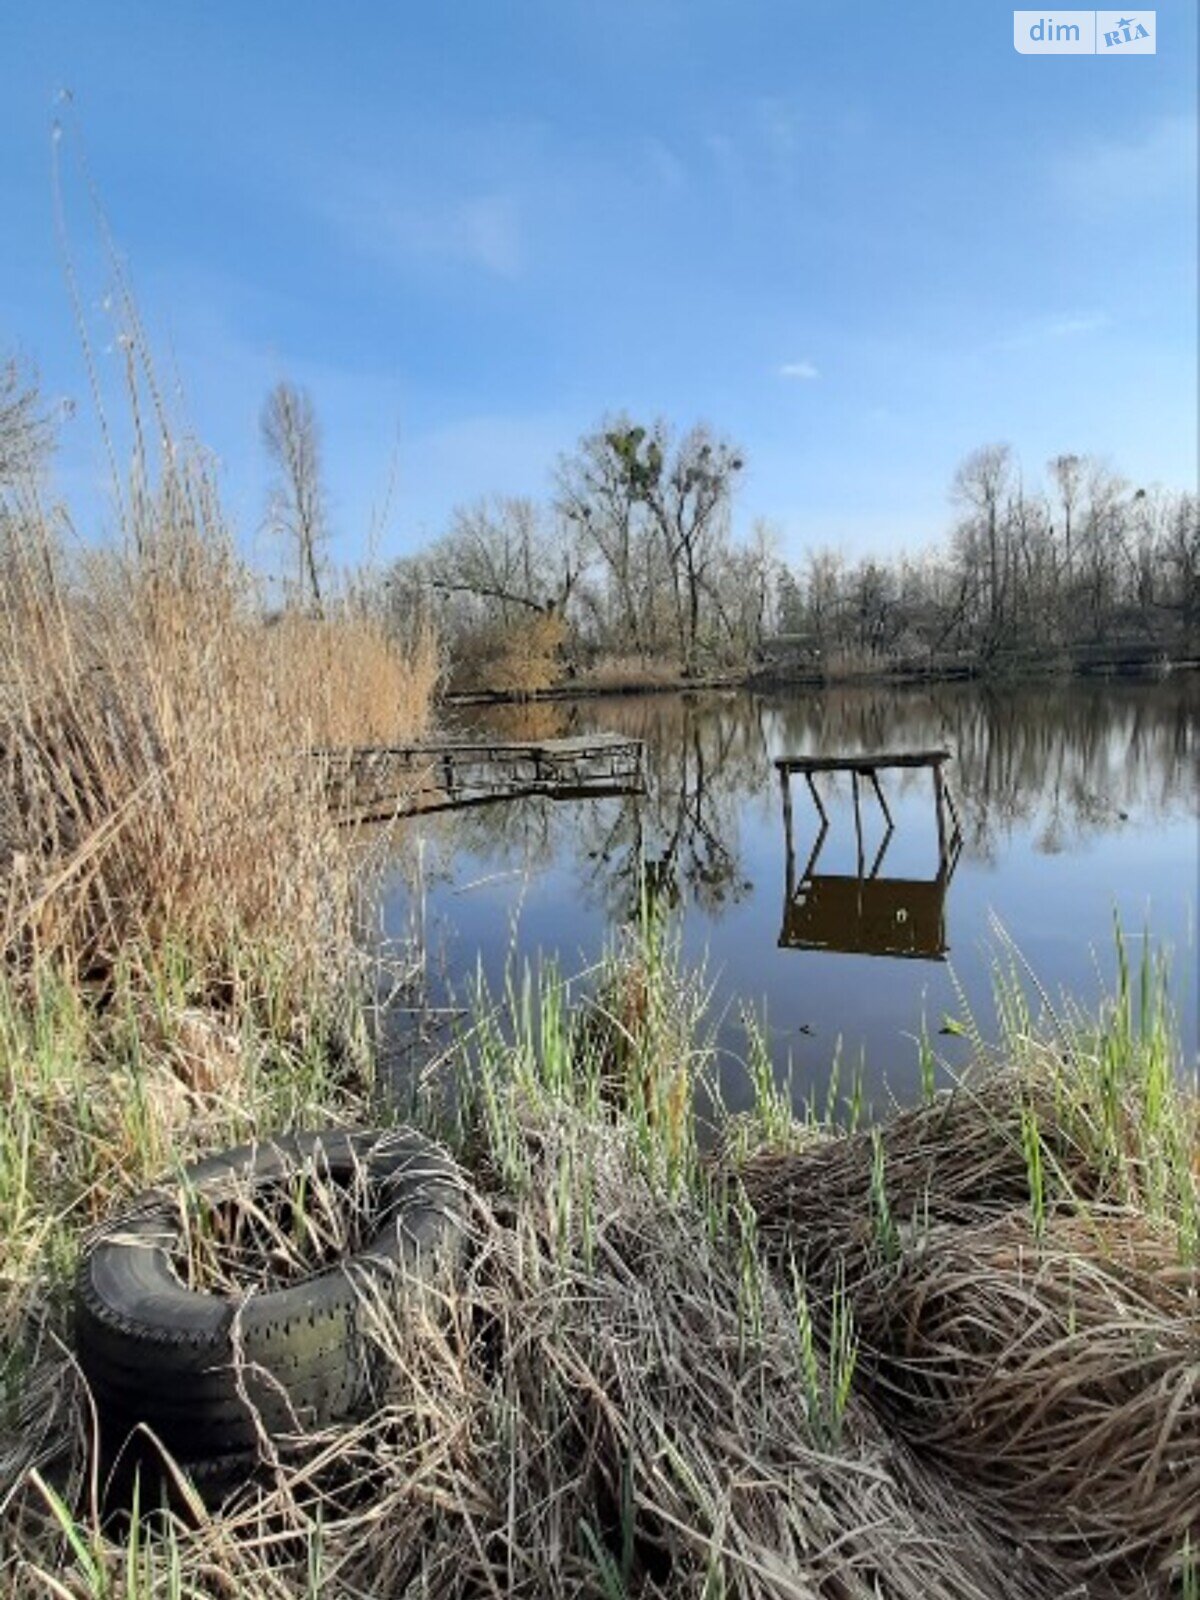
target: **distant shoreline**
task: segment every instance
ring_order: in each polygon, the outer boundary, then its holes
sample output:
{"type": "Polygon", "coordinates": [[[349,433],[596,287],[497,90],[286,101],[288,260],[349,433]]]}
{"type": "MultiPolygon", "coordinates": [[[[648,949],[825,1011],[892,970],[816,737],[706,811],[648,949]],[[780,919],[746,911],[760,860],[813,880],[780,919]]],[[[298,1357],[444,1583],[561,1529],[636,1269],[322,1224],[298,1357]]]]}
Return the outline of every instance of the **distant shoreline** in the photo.
{"type": "Polygon", "coordinates": [[[604,681],[581,677],[536,690],[486,689],[456,690],[443,695],[443,704],[456,706],[525,703],[718,691],[930,686],[961,682],[995,685],[1015,685],[1053,680],[1108,679],[1143,681],[1200,669],[1200,654],[1190,651],[1176,655],[1123,646],[1109,650],[1077,652],[1070,656],[1024,653],[986,662],[948,659],[931,663],[898,661],[885,666],[852,671],[826,670],[810,665],[759,666],[745,672],[686,677],[630,677],[604,681]]]}

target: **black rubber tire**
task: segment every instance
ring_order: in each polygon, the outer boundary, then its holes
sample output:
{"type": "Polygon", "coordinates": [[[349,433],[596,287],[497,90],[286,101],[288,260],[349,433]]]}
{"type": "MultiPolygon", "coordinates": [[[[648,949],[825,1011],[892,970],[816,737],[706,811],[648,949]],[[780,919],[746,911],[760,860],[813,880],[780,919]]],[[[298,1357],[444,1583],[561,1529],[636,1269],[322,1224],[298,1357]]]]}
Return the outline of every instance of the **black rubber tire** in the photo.
{"type": "Polygon", "coordinates": [[[458,1169],[444,1152],[410,1129],[287,1135],[213,1156],[185,1170],[181,1183],[215,1200],[319,1166],[336,1178],[365,1168],[380,1198],[381,1226],[366,1248],[297,1285],[236,1300],[186,1289],[170,1265],[170,1254],[180,1243],[177,1196],[181,1184],[153,1192],[103,1229],[81,1261],[75,1284],[75,1339],[79,1362],[95,1399],[106,1439],[116,1449],[132,1429],[143,1423],[181,1463],[204,1461],[256,1450],[260,1427],[275,1436],[344,1419],[359,1413],[371,1390],[374,1367],[361,1290],[365,1279],[428,1274],[437,1260],[453,1260],[463,1241],[463,1183],[458,1169]]]}

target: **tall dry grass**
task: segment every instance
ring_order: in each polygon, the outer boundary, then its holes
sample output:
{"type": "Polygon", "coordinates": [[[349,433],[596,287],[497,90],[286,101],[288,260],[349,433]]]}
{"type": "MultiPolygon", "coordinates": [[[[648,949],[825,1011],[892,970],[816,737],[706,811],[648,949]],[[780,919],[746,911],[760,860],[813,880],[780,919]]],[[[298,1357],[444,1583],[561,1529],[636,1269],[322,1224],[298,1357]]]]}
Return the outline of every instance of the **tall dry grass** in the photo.
{"type": "Polygon", "coordinates": [[[303,729],[310,744],[322,747],[389,744],[411,739],[426,729],[441,669],[436,635],[427,627],[401,648],[383,621],[358,606],[349,605],[320,620],[288,612],[271,627],[268,642],[281,717],[292,728],[303,729]]]}
{"type": "Polygon", "coordinates": [[[399,739],[422,730],[439,668],[430,637],[399,647],[372,616],[349,606],[320,620],[292,615],[266,620],[255,580],[238,558],[203,462],[168,450],[157,486],[141,485],[121,549],[69,552],[34,495],[11,496],[0,525],[0,944],[9,963],[29,969],[48,959],[86,977],[103,977],[133,953],[183,946],[219,987],[229,976],[229,952],[250,942],[277,952],[293,971],[298,993],[340,964],[350,942],[353,893],[347,853],[327,810],[319,772],[304,759],[311,746],[399,739]]]}
{"type": "Polygon", "coordinates": [[[631,654],[602,654],[590,664],[581,676],[580,685],[590,690],[617,693],[623,690],[670,685],[684,685],[684,677],[680,663],[668,655],[654,656],[631,654]]]}
{"type": "Polygon", "coordinates": [[[127,481],[116,486],[118,537],[103,547],[77,541],[37,475],[37,451],[8,452],[22,470],[0,475],[0,1406],[53,1428],[62,1385],[39,1386],[40,1358],[64,1334],[62,1292],[83,1229],[177,1163],[207,1148],[361,1109],[371,1074],[356,915],[364,884],[361,852],[333,820],[314,746],[405,737],[424,729],[439,668],[434,640],[392,641],[360,594],[328,608],[324,619],[265,613],[257,580],[239,558],[204,457],[165,438],[153,468],[139,445],[127,481]]]}

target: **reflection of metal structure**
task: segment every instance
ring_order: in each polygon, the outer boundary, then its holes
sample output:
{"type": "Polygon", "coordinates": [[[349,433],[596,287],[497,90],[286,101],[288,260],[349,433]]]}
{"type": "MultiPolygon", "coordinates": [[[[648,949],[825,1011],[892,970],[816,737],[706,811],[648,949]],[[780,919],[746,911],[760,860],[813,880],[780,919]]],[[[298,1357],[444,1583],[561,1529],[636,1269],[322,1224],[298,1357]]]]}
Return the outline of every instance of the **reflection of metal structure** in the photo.
{"type": "Polygon", "coordinates": [[[950,754],[943,750],[844,756],[783,758],[775,762],[781,780],[786,847],[786,882],[780,946],[941,960],[946,955],[945,895],[961,849],[961,826],[942,768],[950,754]],[[938,870],[932,880],[885,878],[879,876],[895,828],[877,773],[888,768],[928,768],[932,771],[938,842],[938,870]],[[857,869],[854,875],[819,874],[816,869],[829,829],[829,818],[813,778],[817,773],[849,772],[851,779],[857,847],[857,869]],[[803,774],[820,819],[820,827],[803,871],[797,880],[793,836],[792,775],[803,774]],[[869,780],[887,825],[869,871],[865,860],[860,789],[869,780]]]}
{"type": "Polygon", "coordinates": [[[584,737],[526,741],[444,739],[401,746],[319,751],[331,804],[339,821],[364,821],[457,808],[537,795],[555,799],[581,799],[643,792],[643,743],[619,735],[600,733],[584,737]]]}

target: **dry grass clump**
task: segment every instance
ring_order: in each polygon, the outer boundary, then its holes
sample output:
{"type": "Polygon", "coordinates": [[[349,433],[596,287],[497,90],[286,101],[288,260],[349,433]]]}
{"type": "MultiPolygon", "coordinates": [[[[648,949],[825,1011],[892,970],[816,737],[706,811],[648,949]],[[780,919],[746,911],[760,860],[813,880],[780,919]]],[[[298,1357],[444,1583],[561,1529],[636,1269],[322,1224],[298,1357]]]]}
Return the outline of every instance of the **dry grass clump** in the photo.
{"type": "Polygon", "coordinates": [[[873,1402],[884,1419],[927,1460],[936,1462],[1028,1548],[1040,1551],[1068,1578],[1089,1584],[1091,1593],[1135,1594],[1142,1582],[1166,1590],[1196,1529],[1200,1500],[1200,1274],[1179,1262],[1172,1241],[1134,1212],[1053,1217],[1039,1240],[1032,1239],[1027,1217],[1017,1213],[976,1228],[934,1228],[904,1249],[890,1269],[855,1287],[851,1295],[873,1402]]]}
{"type": "Polygon", "coordinates": [[[1160,1013],[1144,1005],[1148,1028],[1131,1027],[1130,994],[1123,988],[1104,1023],[1039,1045],[1027,1034],[1018,1065],[849,1137],[816,1141],[798,1153],[753,1155],[739,1174],[765,1244],[778,1262],[798,1252],[824,1306],[836,1287],[852,1308],[864,1393],[883,1422],[977,1505],[991,1524],[1044,1562],[1062,1588],[1092,1595],[1184,1594],[1194,1582],[1200,1512],[1200,1267],[1194,1226],[1199,1188],[1196,1094],[1162,1067],[1171,1060],[1160,1013]]]}
{"type": "Polygon", "coordinates": [[[416,1370],[423,1397],[451,1396],[450,1413],[438,1428],[443,1470],[435,1517],[429,1516],[430,1479],[418,1472],[424,1526],[383,1514],[345,1576],[386,1573],[390,1593],[540,1595],[876,1595],[995,1596],[1035,1592],[963,1518],[938,1513],[935,1498],[854,1400],[836,1418],[836,1442],[826,1430],[824,1359],[809,1358],[794,1293],[754,1273],[740,1229],[711,1229],[692,1199],[666,1198],[632,1153],[628,1133],[602,1121],[528,1107],[517,1110],[530,1183],[517,1208],[502,1193],[486,1202],[473,1266],[456,1309],[456,1335],[437,1344],[435,1364],[405,1355],[401,1394],[416,1370]],[[444,1449],[447,1440],[462,1441],[462,1455],[444,1449]]]}
{"type": "Polygon", "coordinates": [[[1046,1147],[1054,1149],[1057,1166],[1081,1184],[1089,1172],[1083,1157],[1055,1116],[1055,1098],[1048,1086],[1024,1085],[1014,1074],[1000,1073],[968,1089],[945,1093],[926,1105],[897,1111],[881,1125],[842,1135],[808,1139],[799,1152],[771,1147],[754,1153],[738,1170],[767,1248],[801,1250],[809,1272],[823,1278],[844,1262],[848,1272],[867,1270],[877,1257],[880,1238],[941,1223],[968,1227],[1029,1204],[1029,1177],[1022,1140],[1023,1110],[1040,1099],[1046,1147]]]}
{"type": "Polygon", "coordinates": [[[317,1156],[306,1171],[264,1183],[232,1185],[229,1193],[219,1196],[181,1191],[179,1197],[179,1240],[171,1258],[178,1277],[189,1289],[237,1298],[246,1294],[271,1292],[303,1282],[363,1248],[381,1228],[388,1212],[365,1164],[356,1164],[349,1174],[334,1174],[317,1156]]]}
{"type": "Polygon", "coordinates": [[[486,627],[471,639],[462,641],[454,661],[454,683],[456,688],[522,696],[539,693],[555,686],[562,674],[561,654],[567,631],[565,620],[556,613],[531,612],[515,620],[486,627]]]}
{"type": "Polygon", "coordinates": [[[668,656],[616,655],[604,654],[587,667],[580,680],[583,687],[598,691],[619,692],[623,689],[683,684],[683,673],[679,662],[668,656]]]}
{"type": "Polygon", "coordinates": [[[820,658],[821,677],[828,683],[845,683],[874,678],[895,670],[902,665],[904,659],[898,650],[876,648],[868,646],[844,646],[832,648],[820,658]]]}

